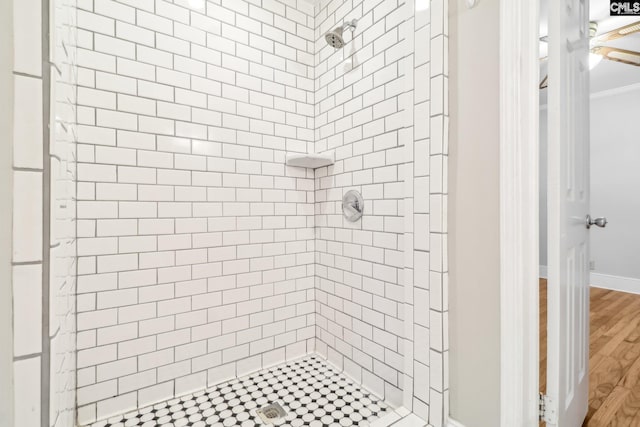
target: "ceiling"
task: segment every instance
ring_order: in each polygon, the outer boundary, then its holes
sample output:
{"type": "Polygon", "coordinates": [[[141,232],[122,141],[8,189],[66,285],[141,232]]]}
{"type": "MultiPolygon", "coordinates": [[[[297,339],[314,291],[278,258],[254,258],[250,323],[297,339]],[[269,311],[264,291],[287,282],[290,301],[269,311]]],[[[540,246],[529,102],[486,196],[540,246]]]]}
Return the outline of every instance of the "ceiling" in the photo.
{"type": "MultiPolygon", "coordinates": [[[[591,92],[595,93],[640,83],[640,67],[633,66],[612,61],[604,60],[591,71],[591,92]]],[[[590,0],[590,20],[598,23],[598,34],[604,33],[635,22],[640,21],[640,16],[614,17],[609,17],[609,0],[590,0]]],[[[608,42],[605,45],[629,50],[640,51],[640,33],[636,33],[620,39],[608,42]]],[[[541,12],[540,35],[545,36],[548,32],[548,0],[541,0],[541,12]]],[[[541,41],[541,57],[546,56],[547,44],[541,41]]],[[[544,64],[541,69],[541,74],[547,74],[544,64]]],[[[546,89],[541,95],[546,96],[546,89]]]]}

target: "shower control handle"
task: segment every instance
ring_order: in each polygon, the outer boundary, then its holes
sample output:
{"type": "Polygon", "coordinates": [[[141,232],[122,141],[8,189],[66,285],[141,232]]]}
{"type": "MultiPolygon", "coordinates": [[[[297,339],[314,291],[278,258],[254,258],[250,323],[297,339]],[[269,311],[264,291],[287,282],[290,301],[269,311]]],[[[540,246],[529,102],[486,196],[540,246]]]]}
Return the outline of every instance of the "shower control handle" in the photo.
{"type": "Polygon", "coordinates": [[[342,202],[342,208],[343,214],[347,221],[354,222],[358,220],[362,217],[364,210],[364,201],[361,194],[355,190],[349,190],[344,196],[342,202]]]}
{"type": "Polygon", "coordinates": [[[345,203],[345,207],[347,207],[351,208],[358,213],[362,213],[358,200],[353,200],[345,203]]]}
{"type": "Polygon", "coordinates": [[[592,218],[591,215],[587,215],[586,220],[586,225],[587,229],[589,229],[594,225],[601,228],[605,228],[608,223],[608,221],[606,217],[592,218]]]}

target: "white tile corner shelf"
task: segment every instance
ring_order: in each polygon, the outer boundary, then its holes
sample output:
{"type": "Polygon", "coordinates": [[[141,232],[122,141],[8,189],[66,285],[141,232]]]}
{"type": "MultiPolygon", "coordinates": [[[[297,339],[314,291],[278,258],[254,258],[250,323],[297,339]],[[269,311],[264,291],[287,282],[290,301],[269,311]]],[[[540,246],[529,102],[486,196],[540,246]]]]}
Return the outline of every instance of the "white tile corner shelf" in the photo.
{"type": "Polygon", "coordinates": [[[335,151],[326,152],[326,153],[318,154],[290,153],[287,153],[286,160],[286,165],[289,166],[309,168],[314,169],[335,164],[335,151]]]}

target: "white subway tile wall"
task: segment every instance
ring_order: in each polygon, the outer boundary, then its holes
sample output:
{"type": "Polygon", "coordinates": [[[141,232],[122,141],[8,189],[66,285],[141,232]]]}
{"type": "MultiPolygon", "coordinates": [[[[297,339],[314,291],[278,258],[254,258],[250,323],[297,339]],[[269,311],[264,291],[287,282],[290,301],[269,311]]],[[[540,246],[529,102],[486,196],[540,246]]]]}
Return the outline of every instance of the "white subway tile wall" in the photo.
{"type": "Polygon", "coordinates": [[[75,285],[76,270],[75,243],[75,146],[74,142],[76,110],[75,91],[75,0],[52,0],[49,8],[43,11],[41,2],[14,2],[14,98],[13,185],[13,274],[14,386],[15,417],[22,425],[68,427],[74,426],[76,419],[75,401],[76,383],[75,352],[76,348],[75,285]],[[46,54],[51,61],[48,84],[44,85],[42,39],[43,17],[54,36],[46,54]],[[49,107],[55,125],[48,127],[43,125],[44,107],[49,107]],[[45,138],[45,128],[50,135],[45,138]]]}
{"type": "Polygon", "coordinates": [[[417,1],[389,0],[355,1],[322,0],[316,10],[316,151],[336,150],[336,165],[316,170],[316,227],[317,349],[368,387],[394,404],[401,404],[435,427],[443,427],[448,410],[447,216],[448,90],[448,33],[446,0],[417,1]],[[352,187],[360,190],[365,198],[365,217],[353,225],[341,217],[341,196],[352,187]],[[346,48],[336,51],[327,46],[322,35],[344,22],[355,18],[359,20],[353,43],[347,30],[346,48]]]}
{"type": "MultiPolygon", "coordinates": [[[[441,427],[448,410],[447,351],[447,76],[447,1],[431,0],[424,9],[404,0],[322,0],[314,5],[303,0],[144,0],[78,0],[77,33],[62,27],[68,46],[77,44],[77,110],[68,107],[61,118],[51,167],[62,187],[76,177],[72,159],[77,159],[77,220],[73,227],[73,188],[52,189],[52,213],[61,227],[51,257],[60,261],[52,280],[61,307],[52,330],[65,332],[50,342],[63,363],[56,365],[59,414],[72,413],[73,327],[75,280],[74,235],[77,231],[77,380],[78,422],[86,423],[209,386],[316,350],[393,405],[403,405],[435,427],[441,427]],[[284,166],[285,152],[319,152],[335,149],[337,164],[314,171],[284,166]],[[359,223],[347,223],[341,215],[341,195],[355,187],[365,198],[365,216],[359,223]],[[345,49],[327,47],[323,34],[345,20],[359,19],[354,41],[347,29],[345,49]]],[[[73,76],[59,64],[76,64],[76,50],[63,50],[67,61],[57,61],[62,90],[55,107],[65,109],[64,101],[74,100],[73,76]]],[[[30,143],[16,152],[16,162],[37,161],[37,144],[30,143]]],[[[37,238],[14,246],[25,259],[37,252],[37,238]]],[[[38,167],[16,164],[17,173],[38,174],[38,167]]],[[[25,336],[19,346],[30,351],[38,341],[25,336]]],[[[61,9],[73,1],[56,0],[61,9]]],[[[62,426],[68,417],[56,415],[62,426]]],[[[36,274],[26,270],[17,278],[36,274]]],[[[24,92],[38,92],[23,84],[24,92]]],[[[26,260],[37,267],[40,260],[26,260]]]]}
{"type": "Polygon", "coordinates": [[[407,318],[413,320],[407,323],[407,336],[411,337],[412,345],[408,345],[412,354],[405,361],[408,387],[412,389],[405,394],[405,403],[415,414],[428,421],[434,427],[444,427],[449,410],[448,371],[448,316],[447,203],[448,125],[449,121],[448,102],[448,0],[430,0],[429,8],[419,7],[424,2],[416,2],[410,33],[414,47],[409,59],[413,66],[413,78],[406,81],[412,88],[408,104],[413,106],[412,147],[406,151],[413,159],[413,171],[407,171],[413,182],[407,193],[412,200],[407,205],[407,218],[413,217],[413,221],[407,225],[406,276],[412,277],[414,286],[407,299],[407,318]]]}
{"type": "Polygon", "coordinates": [[[13,349],[9,349],[13,356],[13,393],[14,419],[26,425],[40,425],[42,416],[42,388],[41,374],[43,361],[47,358],[43,344],[46,333],[43,329],[43,222],[43,182],[44,173],[42,43],[42,10],[40,1],[29,0],[24,2],[13,2],[14,55],[13,62],[14,101],[13,110],[13,165],[12,265],[13,349]]]}
{"type": "Polygon", "coordinates": [[[406,71],[403,27],[407,25],[408,9],[403,0],[361,1],[324,0],[319,3],[316,19],[316,145],[317,151],[336,150],[336,164],[316,170],[316,289],[318,351],[374,392],[396,406],[403,404],[404,356],[404,179],[405,158],[402,131],[405,126],[402,101],[406,71]],[[361,221],[350,223],[342,216],[341,197],[351,188],[361,192],[365,201],[365,213],[361,221]],[[356,32],[345,31],[343,35],[347,43],[343,49],[335,50],[324,41],[324,34],[344,22],[358,19],[356,32]]]}
{"type": "Polygon", "coordinates": [[[313,6],[301,0],[130,1],[78,0],[78,8],[78,290],[78,422],[85,423],[187,393],[315,350],[314,171],[284,166],[286,151],[314,152],[315,109],[315,19],[313,6]]]}
{"type": "Polygon", "coordinates": [[[78,37],[76,21],[76,0],[50,0],[49,15],[50,34],[54,35],[50,48],[50,59],[55,65],[50,66],[51,84],[49,104],[54,122],[50,129],[48,160],[50,164],[49,196],[50,210],[49,289],[49,355],[50,359],[49,388],[49,425],[56,427],[72,427],[76,425],[76,324],[77,304],[76,300],[77,278],[76,208],[77,150],[76,142],[78,109],[77,102],[77,51],[78,37]]]}

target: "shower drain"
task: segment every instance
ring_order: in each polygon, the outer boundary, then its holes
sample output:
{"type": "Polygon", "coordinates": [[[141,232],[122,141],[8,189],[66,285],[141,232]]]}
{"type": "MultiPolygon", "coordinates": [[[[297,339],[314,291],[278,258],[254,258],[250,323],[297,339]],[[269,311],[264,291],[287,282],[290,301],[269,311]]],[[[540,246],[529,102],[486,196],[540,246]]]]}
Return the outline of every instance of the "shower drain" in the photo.
{"type": "Polygon", "coordinates": [[[286,416],[286,411],[282,408],[280,404],[276,402],[268,405],[257,410],[256,412],[260,417],[265,424],[273,423],[286,416]]]}

